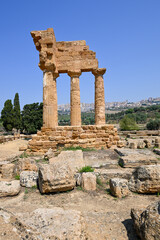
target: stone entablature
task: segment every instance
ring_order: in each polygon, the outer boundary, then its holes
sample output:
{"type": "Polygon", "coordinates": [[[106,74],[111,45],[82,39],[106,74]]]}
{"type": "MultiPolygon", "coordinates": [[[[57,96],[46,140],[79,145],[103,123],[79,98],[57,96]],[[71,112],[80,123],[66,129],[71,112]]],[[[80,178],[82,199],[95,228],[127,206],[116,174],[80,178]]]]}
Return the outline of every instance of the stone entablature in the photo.
{"type": "Polygon", "coordinates": [[[40,60],[39,65],[40,69],[44,71],[45,70],[57,72],[62,73],[67,73],[74,68],[74,70],[89,71],[91,71],[98,68],[98,60],[96,59],[96,55],[94,51],[89,50],[89,46],[86,46],[86,42],[84,40],[78,41],[66,41],[56,42],[54,31],[51,27],[49,29],[42,31],[32,31],[31,34],[33,38],[36,48],[39,52],[39,56],[40,60]]]}
{"type": "Polygon", "coordinates": [[[51,129],[42,127],[41,131],[37,132],[37,135],[32,137],[32,140],[29,141],[29,147],[32,151],[33,152],[40,152],[45,153],[51,147],[54,151],[58,148],[69,147],[75,147],[79,146],[85,148],[106,149],[111,147],[112,146],[116,146],[118,141],[119,141],[119,137],[117,131],[117,129],[112,125],[103,125],[99,126],[93,125],[83,125],[79,127],[77,126],[59,126],[51,129]]]}

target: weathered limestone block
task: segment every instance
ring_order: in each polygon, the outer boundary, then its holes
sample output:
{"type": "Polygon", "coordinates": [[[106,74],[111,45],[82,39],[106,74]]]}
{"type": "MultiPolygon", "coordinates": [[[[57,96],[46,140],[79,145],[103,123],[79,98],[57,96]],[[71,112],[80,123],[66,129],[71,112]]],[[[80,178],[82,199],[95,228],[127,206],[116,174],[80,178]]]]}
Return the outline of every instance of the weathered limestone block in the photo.
{"type": "Polygon", "coordinates": [[[131,212],[131,216],[133,220],[134,226],[135,229],[138,235],[141,239],[142,240],[159,240],[160,238],[160,201],[153,203],[150,205],[144,210],[138,210],[132,209],[131,212]]]}
{"type": "Polygon", "coordinates": [[[73,210],[65,210],[61,208],[56,207],[51,209],[47,208],[41,208],[37,209],[30,213],[27,213],[19,214],[19,218],[28,226],[32,229],[40,232],[40,239],[48,239],[67,240],[65,239],[72,240],[77,240],[79,239],[84,240],[89,239],[85,225],[85,223],[84,219],[82,215],[79,211],[73,210]]]}
{"type": "Polygon", "coordinates": [[[142,140],[141,142],[140,139],[137,143],[137,147],[138,149],[142,149],[145,148],[145,144],[146,145],[144,141],[142,140]]]}
{"type": "Polygon", "coordinates": [[[20,240],[24,239],[31,240],[35,240],[46,239],[41,237],[39,232],[36,230],[32,231],[34,230],[28,227],[30,226],[26,226],[16,215],[9,211],[3,208],[0,208],[0,239],[3,240],[20,240]]]}
{"type": "Polygon", "coordinates": [[[62,166],[60,162],[54,162],[56,163],[48,164],[44,164],[40,166],[38,174],[38,178],[39,188],[41,193],[48,193],[57,192],[66,191],[70,190],[74,188],[76,183],[75,181],[74,174],[72,170],[68,164],[63,165],[62,166]]]}
{"type": "Polygon", "coordinates": [[[38,169],[38,168],[36,164],[35,160],[34,160],[30,158],[21,158],[23,159],[19,159],[17,172],[19,173],[23,171],[36,171],[37,173],[38,169]]]}
{"type": "Polygon", "coordinates": [[[105,105],[104,88],[104,83],[103,76],[106,71],[106,69],[104,68],[100,68],[98,69],[92,71],[92,72],[95,76],[95,124],[97,125],[101,125],[105,124],[105,105]]]}
{"type": "Polygon", "coordinates": [[[144,154],[130,154],[132,155],[124,156],[120,157],[119,160],[119,165],[123,167],[129,168],[133,168],[143,165],[147,165],[158,164],[159,160],[155,157],[157,156],[148,156],[144,154]]]}
{"type": "Polygon", "coordinates": [[[160,165],[148,165],[144,166],[141,166],[136,169],[133,173],[131,178],[129,182],[129,189],[134,192],[143,193],[155,193],[160,192],[160,165]]]}
{"type": "Polygon", "coordinates": [[[2,173],[2,169],[3,165],[9,164],[11,162],[7,161],[0,161],[0,173],[2,173]]]}
{"type": "Polygon", "coordinates": [[[55,154],[51,148],[44,154],[44,158],[48,158],[49,159],[53,157],[54,157],[55,154]]]}
{"type": "Polygon", "coordinates": [[[83,186],[84,190],[91,191],[95,191],[96,189],[96,178],[95,174],[94,174],[91,172],[86,172],[82,173],[82,188],[83,186]]]}
{"type": "Polygon", "coordinates": [[[121,178],[129,180],[130,179],[132,175],[133,169],[128,169],[124,168],[118,169],[114,168],[116,169],[95,169],[94,172],[99,175],[101,176],[101,178],[102,182],[106,182],[105,183],[111,179],[112,178],[121,178]]]}
{"type": "Polygon", "coordinates": [[[146,139],[144,141],[145,145],[146,143],[145,147],[147,148],[151,148],[152,146],[152,140],[146,139]]]}
{"type": "Polygon", "coordinates": [[[80,169],[85,166],[85,163],[83,158],[83,154],[82,150],[78,150],[74,151],[63,151],[56,157],[50,159],[49,162],[50,164],[59,163],[59,164],[64,166],[66,165],[70,167],[74,174],[80,169]]]}
{"type": "Polygon", "coordinates": [[[0,197],[14,196],[18,194],[20,191],[20,182],[18,180],[15,180],[11,181],[0,181],[0,197]]]}
{"type": "Polygon", "coordinates": [[[30,188],[36,186],[37,186],[38,174],[37,172],[31,171],[22,171],[20,174],[20,185],[24,187],[30,188]]]}
{"type": "Polygon", "coordinates": [[[1,171],[2,173],[2,178],[7,179],[12,179],[14,177],[15,173],[15,165],[13,164],[4,164],[2,167],[1,171]]]}
{"type": "Polygon", "coordinates": [[[137,149],[137,142],[133,141],[135,142],[130,142],[129,144],[129,148],[133,149],[137,149]]]}
{"type": "Polygon", "coordinates": [[[116,197],[121,198],[126,196],[129,195],[128,182],[126,179],[112,178],[109,183],[110,185],[110,190],[112,195],[116,197]]]}
{"type": "Polygon", "coordinates": [[[124,139],[123,141],[121,140],[117,142],[117,147],[121,148],[126,146],[126,141],[124,139]]]}

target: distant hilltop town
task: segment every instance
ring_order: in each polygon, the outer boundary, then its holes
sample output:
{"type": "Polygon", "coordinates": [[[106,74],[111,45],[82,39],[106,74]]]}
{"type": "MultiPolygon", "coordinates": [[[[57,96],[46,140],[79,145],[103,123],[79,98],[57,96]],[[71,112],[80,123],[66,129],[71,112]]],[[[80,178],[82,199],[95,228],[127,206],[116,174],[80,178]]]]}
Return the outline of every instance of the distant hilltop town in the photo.
{"type": "MultiPolygon", "coordinates": [[[[137,107],[143,107],[154,105],[159,105],[160,103],[160,97],[156,98],[151,98],[150,96],[150,98],[136,102],[130,102],[127,100],[123,102],[106,102],[105,105],[106,110],[117,111],[119,111],[125,109],[137,107]]],[[[94,110],[94,103],[81,103],[81,111],[84,112],[89,112],[93,110],[94,110]]],[[[70,104],[60,104],[62,105],[58,105],[58,111],[64,113],[70,112],[70,104]]]]}

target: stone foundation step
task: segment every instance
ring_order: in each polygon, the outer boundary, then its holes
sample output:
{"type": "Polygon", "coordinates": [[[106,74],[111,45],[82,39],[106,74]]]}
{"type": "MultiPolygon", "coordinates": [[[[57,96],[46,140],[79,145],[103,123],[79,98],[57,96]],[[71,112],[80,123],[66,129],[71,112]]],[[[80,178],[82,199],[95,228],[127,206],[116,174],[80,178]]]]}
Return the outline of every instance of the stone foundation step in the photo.
{"type": "Polygon", "coordinates": [[[107,182],[112,178],[121,178],[129,180],[131,178],[132,172],[135,170],[128,168],[121,168],[117,169],[95,169],[95,171],[93,172],[97,173],[95,174],[101,178],[102,182],[107,182]]]}
{"type": "Polygon", "coordinates": [[[117,153],[116,153],[112,150],[99,150],[97,151],[83,152],[84,161],[86,166],[90,166],[96,169],[100,168],[111,169],[117,169],[119,167],[118,164],[118,157],[117,153]]]}
{"type": "Polygon", "coordinates": [[[134,168],[138,167],[142,165],[151,165],[158,164],[160,161],[157,157],[158,156],[151,151],[152,150],[146,149],[119,149],[115,149],[116,152],[120,155],[119,160],[119,164],[121,167],[130,168],[134,168]]]}
{"type": "Polygon", "coordinates": [[[134,168],[138,167],[142,165],[155,165],[159,163],[160,161],[156,157],[152,156],[141,155],[141,156],[134,154],[136,155],[132,155],[120,157],[119,161],[119,165],[122,167],[129,168],[134,168]]]}
{"type": "Polygon", "coordinates": [[[114,149],[116,153],[118,153],[119,156],[123,156],[136,155],[141,155],[154,156],[155,158],[156,154],[151,151],[152,150],[146,149],[128,149],[130,148],[126,149],[128,148],[122,149],[116,149],[118,148],[114,149]]]}

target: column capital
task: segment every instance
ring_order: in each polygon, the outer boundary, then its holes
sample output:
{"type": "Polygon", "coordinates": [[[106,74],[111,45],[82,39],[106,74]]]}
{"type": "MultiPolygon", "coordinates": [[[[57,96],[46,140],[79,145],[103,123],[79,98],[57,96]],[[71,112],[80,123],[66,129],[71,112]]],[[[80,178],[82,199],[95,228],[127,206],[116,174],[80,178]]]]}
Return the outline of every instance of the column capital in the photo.
{"type": "Polygon", "coordinates": [[[59,77],[59,73],[57,72],[50,71],[48,70],[44,70],[43,73],[48,73],[52,74],[53,78],[58,78],[59,77]]]}
{"type": "Polygon", "coordinates": [[[57,72],[52,72],[53,76],[53,78],[58,78],[59,77],[59,73],[57,72]]]}
{"type": "Polygon", "coordinates": [[[68,75],[71,77],[79,77],[81,74],[81,70],[70,70],[69,72],[68,70],[68,75]]]}
{"type": "Polygon", "coordinates": [[[98,76],[100,75],[104,75],[106,71],[106,68],[99,68],[97,69],[93,69],[92,71],[93,75],[98,76]]]}

